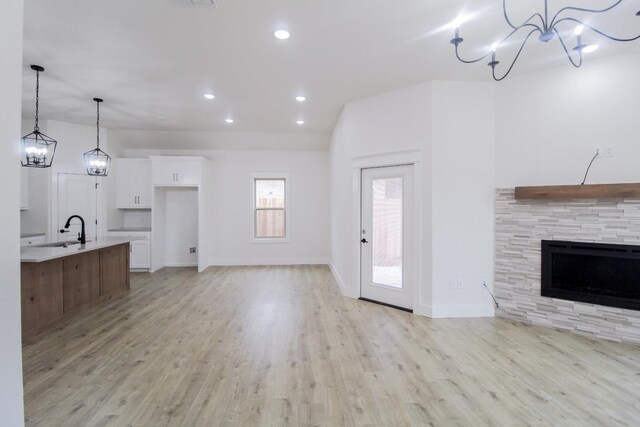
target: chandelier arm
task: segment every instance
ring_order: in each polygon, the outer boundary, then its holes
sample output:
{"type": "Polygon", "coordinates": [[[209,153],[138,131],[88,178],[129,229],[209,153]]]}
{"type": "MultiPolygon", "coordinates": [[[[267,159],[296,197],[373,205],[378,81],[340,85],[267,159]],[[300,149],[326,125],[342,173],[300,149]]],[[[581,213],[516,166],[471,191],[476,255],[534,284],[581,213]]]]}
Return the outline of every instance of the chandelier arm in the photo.
{"type": "Polygon", "coordinates": [[[557,21],[555,25],[559,24],[565,21],[570,21],[582,25],[587,28],[594,32],[611,40],[619,42],[627,42],[634,41],[640,39],[640,35],[635,37],[626,39],[614,37],[607,34],[575,18],[567,17],[568,18],[563,18],[557,21]]]}
{"type": "Polygon", "coordinates": [[[564,41],[561,36],[560,32],[556,29],[554,27],[554,31],[558,37],[559,40],[565,52],[567,57],[571,63],[575,68],[579,68],[582,66],[583,60],[582,52],[578,50],[579,54],[579,62],[576,63],[572,57],[564,41]]]}
{"type": "Polygon", "coordinates": [[[606,12],[614,8],[620,4],[623,0],[618,0],[612,5],[606,8],[602,9],[591,9],[576,7],[565,7],[561,9],[556,13],[551,21],[550,28],[554,28],[555,24],[557,24],[556,20],[560,14],[561,14],[565,11],[570,10],[582,12],[595,13],[601,13],[606,12]]]}
{"type": "MultiPolygon", "coordinates": [[[[507,12],[506,4],[506,0],[503,0],[503,12],[505,19],[507,23],[513,30],[517,30],[525,26],[535,25],[536,24],[529,24],[529,22],[536,17],[536,16],[540,18],[543,27],[547,27],[546,26],[545,20],[540,13],[535,13],[525,21],[522,25],[518,26],[514,25],[510,19],[507,12]]],[[[537,25],[535,26],[541,30],[541,34],[543,31],[537,25]]]]}
{"type": "MultiPolygon", "coordinates": [[[[512,31],[498,43],[499,45],[503,43],[513,36],[517,32],[522,28],[526,26],[531,26],[535,28],[528,34],[527,38],[532,34],[536,32],[543,32],[537,25],[533,24],[529,24],[525,23],[520,27],[518,27],[512,31]]],[[[458,45],[456,45],[455,50],[456,58],[460,61],[467,64],[476,63],[485,59],[494,52],[490,49],[485,55],[477,59],[471,60],[466,60],[460,57],[458,50],[458,45]]]]}
{"type": "Polygon", "coordinates": [[[514,67],[528,40],[531,36],[539,30],[535,29],[530,32],[525,38],[522,43],[513,61],[508,69],[505,74],[501,77],[496,77],[495,67],[492,67],[492,73],[494,81],[501,81],[508,76],[514,67]]]}

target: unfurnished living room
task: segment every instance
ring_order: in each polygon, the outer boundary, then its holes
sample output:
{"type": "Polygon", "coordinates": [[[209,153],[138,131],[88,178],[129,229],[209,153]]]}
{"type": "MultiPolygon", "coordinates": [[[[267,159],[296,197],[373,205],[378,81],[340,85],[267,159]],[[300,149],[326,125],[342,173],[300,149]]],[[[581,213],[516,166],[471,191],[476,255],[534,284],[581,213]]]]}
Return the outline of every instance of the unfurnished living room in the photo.
{"type": "Polygon", "coordinates": [[[4,0],[0,9],[0,171],[2,181],[0,267],[0,425],[9,426],[640,426],[640,203],[640,0],[322,0],[4,0]]]}

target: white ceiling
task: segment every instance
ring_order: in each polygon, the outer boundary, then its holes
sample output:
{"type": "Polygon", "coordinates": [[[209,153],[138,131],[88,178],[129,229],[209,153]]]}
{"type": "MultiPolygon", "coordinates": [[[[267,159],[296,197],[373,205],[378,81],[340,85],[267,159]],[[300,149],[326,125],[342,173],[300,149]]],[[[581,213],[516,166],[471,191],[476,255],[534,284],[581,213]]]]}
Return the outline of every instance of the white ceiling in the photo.
{"type": "MultiPolygon", "coordinates": [[[[41,109],[43,117],[88,125],[95,122],[94,96],[105,98],[101,117],[103,126],[119,129],[273,132],[331,132],[344,103],[428,80],[491,80],[485,61],[475,65],[463,65],[454,58],[451,44],[452,30],[444,27],[461,12],[474,13],[474,19],[463,27],[464,52],[486,47],[507,31],[499,0],[216,0],[217,8],[191,5],[191,0],[25,0],[24,79],[24,115],[33,116],[34,74],[28,66],[35,63],[47,68],[41,79],[41,109]],[[283,27],[291,32],[291,39],[282,42],[273,37],[273,31],[283,27]],[[296,95],[305,95],[309,100],[302,105],[294,100],[296,95]],[[205,92],[215,93],[216,99],[209,102],[202,97],[205,92]],[[223,121],[229,116],[236,121],[230,126],[223,121]],[[303,127],[294,123],[300,118],[307,122],[303,127]]],[[[533,41],[517,64],[514,74],[568,64],[556,39],[547,45],[533,41]]],[[[625,0],[616,15],[595,17],[591,22],[618,35],[640,34],[640,18],[634,15],[640,8],[639,0],[625,0]]],[[[511,1],[515,20],[520,20],[543,7],[542,0],[511,1]]],[[[629,43],[605,43],[592,57],[621,52],[640,52],[640,41],[629,43]]],[[[572,1],[572,5],[592,7],[612,4],[612,0],[572,1]]],[[[566,1],[551,1],[556,8],[566,1]]]]}

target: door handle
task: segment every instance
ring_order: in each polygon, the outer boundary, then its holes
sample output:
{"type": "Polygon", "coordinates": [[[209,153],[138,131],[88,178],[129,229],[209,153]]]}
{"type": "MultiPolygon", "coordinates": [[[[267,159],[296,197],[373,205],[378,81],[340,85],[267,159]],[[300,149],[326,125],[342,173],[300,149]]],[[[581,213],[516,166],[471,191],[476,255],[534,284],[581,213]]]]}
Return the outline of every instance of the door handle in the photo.
{"type": "Polygon", "coordinates": [[[62,229],[61,228],[59,232],[62,233],[71,232],[68,230],[62,229]]]}
{"type": "Polygon", "coordinates": [[[365,239],[367,238],[362,238],[360,242],[364,244],[365,243],[370,243],[365,239]]]}

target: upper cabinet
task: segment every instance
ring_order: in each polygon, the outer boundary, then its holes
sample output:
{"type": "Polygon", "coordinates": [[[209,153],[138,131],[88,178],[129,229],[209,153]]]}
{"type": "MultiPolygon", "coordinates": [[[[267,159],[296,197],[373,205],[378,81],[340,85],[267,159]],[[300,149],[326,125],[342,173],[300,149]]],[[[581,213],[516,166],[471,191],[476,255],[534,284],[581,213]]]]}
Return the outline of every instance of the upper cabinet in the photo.
{"type": "Polygon", "coordinates": [[[155,186],[198,186],[201,182],[201,175],[203,158],[197,157],[167,156],[151,156],[152,166],[152,184],[155,186]]]}
{"type": "Polygon", "coordinates": [[[151,176],[151,161],[148,159],[130,159],[120,158],[116,160],[116,207],[120,209],[151,209],[151,193],[152,189],[151,176]]]}
{"type": "Polygon", "coordinates": [[[20,195],[20,210],[28,210],[29,204],[29,169],[25,167],[21,167],[20,195]]]}

